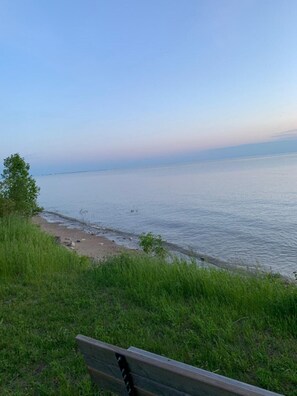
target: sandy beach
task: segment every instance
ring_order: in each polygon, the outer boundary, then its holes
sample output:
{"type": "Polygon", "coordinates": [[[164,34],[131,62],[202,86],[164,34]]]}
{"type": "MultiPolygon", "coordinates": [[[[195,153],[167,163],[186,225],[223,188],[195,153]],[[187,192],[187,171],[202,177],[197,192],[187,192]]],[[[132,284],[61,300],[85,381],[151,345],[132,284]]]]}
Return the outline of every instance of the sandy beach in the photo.
{"type": "Polygon", "coordinates": [[[68,228],[60,223],[50,223],[40,216],[35,216],[31,221],[42,229],[45,232],[55,237],[60,244],[80,255],[86,256],[98,261],[102,260],[107,257],[113,256],[121,253],[128,250],[127,249],[117,244],[102,236],[99,236],[85,232],[81,230],[68,228]]]}

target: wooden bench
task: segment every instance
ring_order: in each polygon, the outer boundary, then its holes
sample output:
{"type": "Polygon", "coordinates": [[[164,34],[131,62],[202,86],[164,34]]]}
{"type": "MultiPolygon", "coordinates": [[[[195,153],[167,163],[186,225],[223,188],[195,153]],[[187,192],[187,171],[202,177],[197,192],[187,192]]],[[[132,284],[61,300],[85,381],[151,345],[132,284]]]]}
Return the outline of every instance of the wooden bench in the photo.
{"type": "Polygon", "coordinates": [[[250,396],[270,396],[278,394],[254,386],[219,375],[176,361],[133,347],[126,350],[79,334],[76,338],[79,348],[83,355],[92,379],[101,389],[105,389],[120,395],[129,395],[133,396],[137,395],[150,396],[155,395],[184,396],[188,395],[211,396],[243,395],[250,396]]]}

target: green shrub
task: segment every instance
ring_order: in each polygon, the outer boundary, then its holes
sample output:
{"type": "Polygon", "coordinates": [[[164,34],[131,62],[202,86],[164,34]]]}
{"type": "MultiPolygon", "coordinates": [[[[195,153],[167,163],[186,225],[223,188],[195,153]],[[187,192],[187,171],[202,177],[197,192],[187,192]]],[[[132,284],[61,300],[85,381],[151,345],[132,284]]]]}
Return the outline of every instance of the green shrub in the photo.
{"type": "Polygon", "coordinates": [[[162,239],[160,235],[154,235],[154,234],[150,232],[148,233],[143,233],[139,238],[139,244],[143,251],[148,254],[153,255],[160,257],[165,257],[167,253],[167,252],[163,245],[164,245],[164,241],[162,239]]]}

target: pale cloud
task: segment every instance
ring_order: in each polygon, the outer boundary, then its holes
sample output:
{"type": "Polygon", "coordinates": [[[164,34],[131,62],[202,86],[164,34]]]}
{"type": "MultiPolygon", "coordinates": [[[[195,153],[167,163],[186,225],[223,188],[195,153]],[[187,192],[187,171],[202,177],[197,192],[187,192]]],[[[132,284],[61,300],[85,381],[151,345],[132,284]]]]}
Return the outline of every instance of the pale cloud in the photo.
{"type": "Polygon", "coordinates": [[[278,133],[272,136],[273,139],[282,140],[286,140],[295,139],[293,140],[297,139],[297,129],[292,129],[294,130],[285,131],[278,133]]]}

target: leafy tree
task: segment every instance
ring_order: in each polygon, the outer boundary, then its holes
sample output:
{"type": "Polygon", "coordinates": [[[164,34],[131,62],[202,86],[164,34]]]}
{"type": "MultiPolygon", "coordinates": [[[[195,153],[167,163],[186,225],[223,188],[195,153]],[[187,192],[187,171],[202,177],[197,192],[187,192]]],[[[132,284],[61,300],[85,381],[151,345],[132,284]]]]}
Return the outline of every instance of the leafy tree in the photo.
{"type": "Polygon", "coordinates": [[[4,169],[2,175],[1,174],[2,179],[0,182],[0,215],[5,215],[9,212],[15,212],[27,216],[31,216],[43,210],[37,205],[37,197],[40,190],[35,181],[29,173],[30,165],[18,154],[14,154],[4,160],[4,169]]]}

